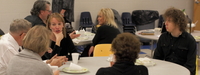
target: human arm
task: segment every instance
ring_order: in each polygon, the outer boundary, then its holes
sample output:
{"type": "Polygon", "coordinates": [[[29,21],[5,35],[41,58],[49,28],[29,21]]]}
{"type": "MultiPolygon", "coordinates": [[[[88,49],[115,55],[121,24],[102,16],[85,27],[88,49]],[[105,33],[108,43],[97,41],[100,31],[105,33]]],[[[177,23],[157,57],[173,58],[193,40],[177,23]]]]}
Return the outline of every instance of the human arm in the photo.
{"type": "Polygon", "coordinates": [[[46,61],[46,63],[51,65],[52,66],[59,66],[59,67],[63,65],[64,63],[68,61],[68,57],[67,59],[66,56],[58,56],[56,55],[58,54],[54,55],[51,59],[46,61]]]}
{"type": "Polygon", "coordinates": [[[158,59],[163,60],[164,58],[164,54],[162,50],[161,42],[163,42],[163,36],[161,35],[157,43],[157,46],[154,52],[153,58],[156,59],[158,59]]]}
{"type": "Polygon", "coordinates": [[[60,46],[60,44],[61,40],[65,37],[64,36],[62,32],[59,33],[53,32],[56,38],[56,39],[55,43],[56,41],[55,45],[60,46]]]}
{"type": "Polygon", "coordinates": [[[184,65],[189,71],[190,69],[191,75],[193,75],[195,74],[195,70],[196,66],[195,67],[196,63],[196,42],[193,38],[193,40],[190,40],[188,44],[189,45],[188,48],[187,60],[185,64],[184,65]]]}
{"type": "Polygon", "coordinates": [[[60,51],[62,50],[62,47],[60,47],[60,44],[63,38],[64,38],[64,34],[63,36],[62,32],[58,33],[53,32],[52,37],[51,35],[51,40],[53,40],[51,44],[51,48],[53,49],[52,54],[51,52],[50,57],[52,57],[56,54],[60,55],[60,51]]]}
{"type": "Polygon", "coordinates": [[[80,34],[75,34],[75,31],[73,31],[73,32],[69,34],[70,38],[72,39],[76,38],[80,36],[80,34]]]}
{"type": "Polygon", "coordinates": [[[94,50],[94,46],[91,46],[88,53],[88,56],[90,56],[94,50]]]}
{"type": "Polygon", "coordinates": [[[57,70],[53,72],[53,75],[59,75],[59,72],[61,71],[57,70]]]}

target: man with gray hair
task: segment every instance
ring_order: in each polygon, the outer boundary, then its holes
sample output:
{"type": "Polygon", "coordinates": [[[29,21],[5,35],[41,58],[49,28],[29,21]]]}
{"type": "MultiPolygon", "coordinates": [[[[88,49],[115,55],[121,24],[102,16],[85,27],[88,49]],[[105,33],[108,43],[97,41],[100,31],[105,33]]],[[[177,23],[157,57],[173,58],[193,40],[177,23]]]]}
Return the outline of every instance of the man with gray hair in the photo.
{"type": "Polygon", "coordinates": [[[6,71],[6,69],[11,58],[15,55],[19,53],[18,49],[19,50],[20,50],[20,46],[22,46],[22,41],[25,35],[31,27],[32,25],[31,23],[24,19],[18,19],[14,20],[10,25],[10,28],[8,33],[2,36],[0,40],[0,75],[5,75],[6,71]]]}
{"type": "Polygon", "coordinates": [[[49,2],[45,0],[39,0],[35,1],[35,2],[30,12],[32,14],[24,18],[27,20],[32,23],[32,27],[36,25],[41,25],[46,26],[46,21],[48,17],[51,13],[50,6],[50,2],[49,2]]]}

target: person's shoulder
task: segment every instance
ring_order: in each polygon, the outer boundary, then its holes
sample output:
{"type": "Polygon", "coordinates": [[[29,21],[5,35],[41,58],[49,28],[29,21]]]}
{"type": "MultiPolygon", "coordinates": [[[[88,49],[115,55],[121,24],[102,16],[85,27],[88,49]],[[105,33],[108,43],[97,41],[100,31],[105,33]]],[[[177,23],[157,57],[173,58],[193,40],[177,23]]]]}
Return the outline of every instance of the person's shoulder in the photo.
{"type": "Polygon", "coordinates": [[[100,75],[104,74],[108,72],[111,72],[109,71],[111,67],[107,67],[105,68],[99,68],[96,74],[96,75],[100,75]]]}
{"type": "Polygon", "coordinates": [[[142,65],[135,65],[135,67],[142,68],[148,68],[146,66],[142,65]]]}
{"type": "Polygon", "coordinates": [[[109,30],[118,29],[108,25],[103,25],[98,28],[98,29],[103,30],[107,29],[105,30],[109,30]]]}
{"type": "Polygon", "coordinates": [[[183,31],[182,36],[187,38],[187,40],[191,40],[195,41],[194,37],[189,33],[188,32],[184,32],[183,31]]]}
{"type": "Polygon", "coordinates": [[[33,22],[38,20],[39,18],[37,16],[33,15],[28,15],[28,16],[23,19],[25,19],[29,21],[29,22],[33,22]]]}
{"type": "Polygon", "coordinates": [[[159,38],[161,38],[169,36],[171,34],[169,32],[165,32],[161,34],[159,38]]]}

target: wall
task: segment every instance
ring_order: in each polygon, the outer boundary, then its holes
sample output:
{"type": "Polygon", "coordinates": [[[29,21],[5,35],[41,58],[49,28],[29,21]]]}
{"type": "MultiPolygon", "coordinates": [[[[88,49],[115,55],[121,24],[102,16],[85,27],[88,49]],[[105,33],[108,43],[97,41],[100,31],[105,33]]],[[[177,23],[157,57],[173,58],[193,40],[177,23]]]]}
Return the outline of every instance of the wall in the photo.
{"type": "MultiPolygon", "coordinates": [[[[173,6],[174,7],[181,9],[186,9],[186,13],[192,18],[193,10],[193,0],[75,0],[75,8],[74,12],[75,16],[75,22],[72,23],[74,28],[78,30],[79,24],[80,13],[84,11],[90,11],[94,23],[99,10],[102,8],[108,7],[111,8],[115,9],[119,12],[120,16],[122,12],[130,12],[130,13],[134,10],[155,10],[159,11],[160,14],[163,14],[166,9],[173,6]]],[[[0,27],[4,32],[8,32],[10,23],[12,22],[12,20],[20,18],[23,18],[30,14],[31,13],[29,13],[32,7],[35,0],[0,0],[0,27]]],[[[47,0],[50,1],[51,3],[51,0],[47,0]]]]}

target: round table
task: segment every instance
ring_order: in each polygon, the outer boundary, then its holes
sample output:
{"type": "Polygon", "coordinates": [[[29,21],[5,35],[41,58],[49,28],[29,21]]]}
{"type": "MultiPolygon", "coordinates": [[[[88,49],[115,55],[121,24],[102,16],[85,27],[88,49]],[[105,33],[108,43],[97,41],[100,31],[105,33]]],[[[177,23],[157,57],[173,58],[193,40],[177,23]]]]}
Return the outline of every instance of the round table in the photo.
{"type": "MultiPolygon", "coordinates": [[[[154,66],[147,67],[148,69],[149,75],[190,75],[190,74],[189,70],[184,67],[177,64],[165,61],[153,59],[151,60],[157,64],[154,66]]],[[[60,74],[61,75],[95,75],[98,69],[102,67],[109,67],[110,65],[110,64],[107,60],[108,57],[83,57],[78,61],[78,65],[80,65],[81,66],[89,69],[89,72],[88,72],[81,74],[72,74],[66,73],[61,71],[60,74]]],[[[72,61],[68,61],[67,63],[59,68],[59,70],[62,70],[62,68],[67,67],[69,67],[69,65],[71,62],[72,61]]]]}
{"type": "MultiPolygon", "coordinates": [[[[134,34],[136,34],[136,36],[146,39],[154,40],[158,40],[160,35],[141,35],[141,32],[146,31],[152,31],[154,29],[149,29],[147,30],[142,30],[138,31],[134,34]]],[[[193,36],[200,36],[200,31],[195,30],[195,31],[190,34],[193,36]]],[[[198,42],[200,42],[200,39],[194,39],[198,42]]]]}

